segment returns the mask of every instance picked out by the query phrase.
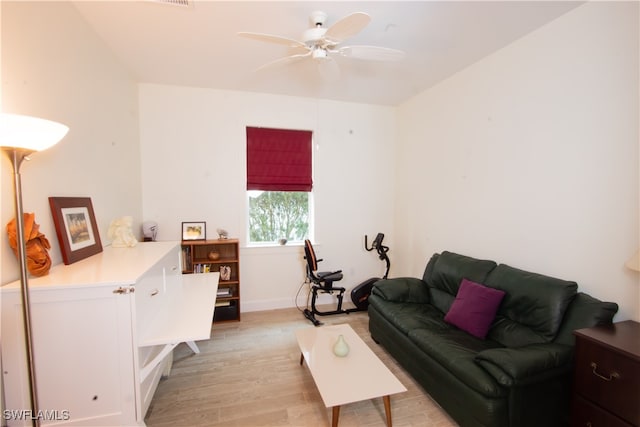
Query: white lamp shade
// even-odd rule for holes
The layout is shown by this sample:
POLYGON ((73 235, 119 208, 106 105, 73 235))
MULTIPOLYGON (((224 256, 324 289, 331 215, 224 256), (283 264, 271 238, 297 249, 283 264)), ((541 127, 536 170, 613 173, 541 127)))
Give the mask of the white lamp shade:
POLYGON ((0 116, 0 147, 20 148, 32 151, 40 151, 48 148, 54 145, 62 139, 67 133, 69 129, 67 126, 52 121, 34 117, 21 115, 2 113, 0 116))

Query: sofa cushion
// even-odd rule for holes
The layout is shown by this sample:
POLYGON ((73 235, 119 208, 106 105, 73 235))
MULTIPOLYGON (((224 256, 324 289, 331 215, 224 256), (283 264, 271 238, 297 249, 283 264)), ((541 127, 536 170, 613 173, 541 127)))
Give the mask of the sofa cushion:
POLYGON ((579 292, 569 306, 565 314, 563 322, 554 342, 573 346, 575 342, 575 338, 573 334, 573 330, 604 324, 608 324, 612 322, 613 316, 618 312, 618 304, 611 302, 603 302, 585 293, 579 292))
POLYGON ((375 282, 372 288, 371 293, 378 296, 387 301, 415 303, 429 303, 430 299, 429 294, 429 290, 425 282, 417 278, 405 277, 390 279, 382 279, 375 282))
POLYGON ((431 289, 431 303, 444 313, 447 313, 457 293, 461 282, 463 278, 479 283, 484 283, 488 275, 497 265, 494 261, 478 259, 446 251, 443 251, 438 257, 432 258, 433 264, 425 270, 425 281, 431 289))
POLYGON ((422 280, 427 283, 430 282, 434 267, 436 262, 440 255, 439 253, 434 253, 428 261, 423 274, 422 280))
POLYGON ((410 331, 408 337, 413 342, 430 357, 465 384, 482 395, 493 398, 506 396, 508 392, 505 388, 501 387, 492 376, 475 362, 475 356, 479 353, 489 349, 502 347, 497 343, 489 340, 482 340, 443 322, 442 328, 414 329, 410 331))
POLYGON ((517 347, 535 343, 541 343, 553 340, 558 331, 567 307, 576 295, 577 284, 572 281, 567 281, 514 268, 502 263, 492 271, 484 283, 488 286, 505 291, 506 294, 498 311, 495 322, 487 336, 507 347, 517 347))
POLYGON ((571 364, 573 353, 571 346, 554 343, 545 343, 516 348, 496 348, 483 351, 476 355, 475 360, 495 378, 498 383, 507 387, 520 386, 542 382, 554 377, 571 371, 571 364))
POLYGON ((418 328, 429 328, 442 329, 448 327, 443 320, 443 314, 433 306, 428 304, 412 303, 401 303, 385 300, 376 295, 371 295, 369 299, 369 304, 377 309, 381 314, 385 318, 406 335, 412 330, 418 328))
POLYGON ((463 279, 456 297, 453 303, 444 318, 445 321, 452 324, 465 331, 479 338, 484 339, 494 319, 499 306, 504 296, 504 291, 484 286, 466 279, 463 279))

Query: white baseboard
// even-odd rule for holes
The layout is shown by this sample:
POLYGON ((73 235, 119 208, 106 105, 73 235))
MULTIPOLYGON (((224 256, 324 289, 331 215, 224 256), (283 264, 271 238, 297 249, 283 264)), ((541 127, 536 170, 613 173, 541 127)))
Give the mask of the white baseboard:
MULTIPOLYGON (((261 311, 296 307, 295 299, 290 297, 291 298, 281 298, 265 300, 249 301, 242 300, 241 305, 241 312, 246 312, 261 311)), ((318 295, 316 302, 317 305, 336 304, 336 300, 335 296, 324 294, 326 295, 318 295)), ((306 296, 299 298, 297 306, 301 308, 306 308, 306 296)), ((343 302, 343 306, 346 306, 347 302, 347 296, 345 295, 343 302)))

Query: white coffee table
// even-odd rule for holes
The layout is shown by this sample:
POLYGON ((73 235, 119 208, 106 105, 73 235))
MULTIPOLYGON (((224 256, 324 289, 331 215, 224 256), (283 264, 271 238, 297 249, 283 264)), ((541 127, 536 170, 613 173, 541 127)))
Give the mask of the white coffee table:
POLYGON ((387 426, 392 427, 390 400, 390 395, 402 392, 407 390, 402 384, 352 329, 349 324, 342 324, 301 329, 296 331, 296 336, 301 352, 300 365, 305 359, 326 407, 332 407, 332 426, 337 427, 341 405, 374 398, 383 397, 387 426), (333 352, 333 346, 341 333, 351 349, 346 357, 337 357, 333 352))

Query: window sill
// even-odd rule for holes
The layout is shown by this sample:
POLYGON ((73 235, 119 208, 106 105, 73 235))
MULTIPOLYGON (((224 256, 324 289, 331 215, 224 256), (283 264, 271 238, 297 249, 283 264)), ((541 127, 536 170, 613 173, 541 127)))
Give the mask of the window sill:
POLYGON ((288 242, 283 245, 276 243, 271 242, 267 243, 251 243, 243 246, 244 249, 248 249, 271 248, 275 248, 296 247, 300 247, 304 246, 304 242, 288 242))

